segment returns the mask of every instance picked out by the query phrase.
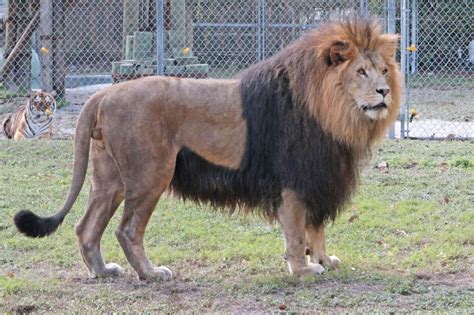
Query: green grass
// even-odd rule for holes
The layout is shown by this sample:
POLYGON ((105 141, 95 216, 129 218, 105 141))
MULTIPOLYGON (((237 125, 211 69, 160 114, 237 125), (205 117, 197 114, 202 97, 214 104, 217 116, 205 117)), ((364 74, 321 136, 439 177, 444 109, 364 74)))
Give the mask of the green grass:
POLYGON ((82 214, 87 198, 87 187, 81 194, 72 211, 56 234, 46 239, 28 239, 18 234, 11 223, 14 213, 21 208, 31 209, 42 215, 53 213, 61 207, 70 184, 72 161, 72 145, 71 141, 16 142, 0 140, 0 313, 33 309, 38 312, 99 311, 148 311, 173 312, 181 311, 210 312, 214 311, 245 312, 279 311, 281 306, 292 313, 315 310, 324 312, 430 310, 473 311, 474 289, 472 284, 474 243, 474 160, 474 146, 472 142, 448 142, 388 141, 378 150, 364 170, 360 186, 352 204, 327 230, 329 254, 336 254, 343 262, 342 268, 318 277, 293 278, 289 276, 283 256, 283 244, 278 226, 270 225, 252 216, 231 216, 189 203, 183 203, 170 197, 162 198, 150 222, 146 236, 146 244, 149 256, 156 264, 165 264, 176 273, 176 279, 165 283, 140 282, 136 279, 122 252, 113 232, 120 218, 121 208, 108 226, 102 242, 102 251, 107 262, 116 262, 126 268, 126 277, 119 279, 89 280, 78 251, 73 227, 82 214), (388 174, 373 167, 384 160, 389 164, 388 174))

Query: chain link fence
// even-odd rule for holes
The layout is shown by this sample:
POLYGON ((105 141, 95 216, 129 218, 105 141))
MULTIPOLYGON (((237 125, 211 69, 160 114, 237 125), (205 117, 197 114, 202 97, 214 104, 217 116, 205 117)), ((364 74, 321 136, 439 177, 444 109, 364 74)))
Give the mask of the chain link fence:
POLYGON ((54 92, 64 108, 58 112, 58 122, 67 120, 61 114, 77 113, 84 102, 94 92, 110 84, 156 74, 187 78, 232 78, 243 69, 274 54, 306 31, 331 18, 355 14, 379 16, 387 31, 401 33, 402 45, 400 56, 405 72, 406 102, 392 136, 404 137, 439 138, 453 134, 457 137, 474 137, 473 70, 474 54, 473 7, 469 0, 339 0, 335 1, 309 0, 84 0, 0 0, 0 14, 2 18, 0 37, 1 56, 0 61, 0 116, 23 104, 31 90, 40 89, 54 92), (454 131, 448 128, 449 124, 461 124, 454 131), (411 52, 406 50, 412 43, 418 50, 411 52))
POLYGON ((406 137, 434 139, 474 138, 474 6, 472 1, 468 0, 434 1, 420 0, 405 1, 405 9, 402 13, 407 27, 401 32, 406 48, 406 61, 404 71, 406 75, 405 104, 405 115, 407 122, 406 137))

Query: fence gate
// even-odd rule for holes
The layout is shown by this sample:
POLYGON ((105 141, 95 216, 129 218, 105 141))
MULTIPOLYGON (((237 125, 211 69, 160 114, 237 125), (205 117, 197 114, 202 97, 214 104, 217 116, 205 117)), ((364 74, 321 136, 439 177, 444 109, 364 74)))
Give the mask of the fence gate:
POLYGON ((474 137, 474 7, 471 0, 438 1, 416 0, 400 0, 401 15, 400 20, 401 48, 401 67, 405 81, 405 96, 400 118, 401 132, 401 137, 424 139, 462 139, 474 137))

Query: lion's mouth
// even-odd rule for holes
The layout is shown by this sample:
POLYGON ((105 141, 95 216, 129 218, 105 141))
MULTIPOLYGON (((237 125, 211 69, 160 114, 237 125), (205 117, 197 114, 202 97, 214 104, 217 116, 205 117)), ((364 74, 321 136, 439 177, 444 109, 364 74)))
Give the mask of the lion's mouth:
POLYGON ((365 111, 376 111, 384 109, 388 108, 387 107, 387 105, 383 102, 382 102, 378 104, 373 106, 366 106, 368 105, 362 106, 362 110, 365 111))

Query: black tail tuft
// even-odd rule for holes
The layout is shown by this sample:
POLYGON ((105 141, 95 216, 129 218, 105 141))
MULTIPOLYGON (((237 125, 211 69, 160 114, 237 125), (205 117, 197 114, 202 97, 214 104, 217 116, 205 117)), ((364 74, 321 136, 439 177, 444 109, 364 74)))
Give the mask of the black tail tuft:
POLYGON ((22 233, 29 237, 42 237, 47 236, 53 233, 58 228, 62 221, 55 216, 44 218, 38 216, 32 212, 28 210, 22 210, 15 214, 14 222, 18 230, 22 233))

